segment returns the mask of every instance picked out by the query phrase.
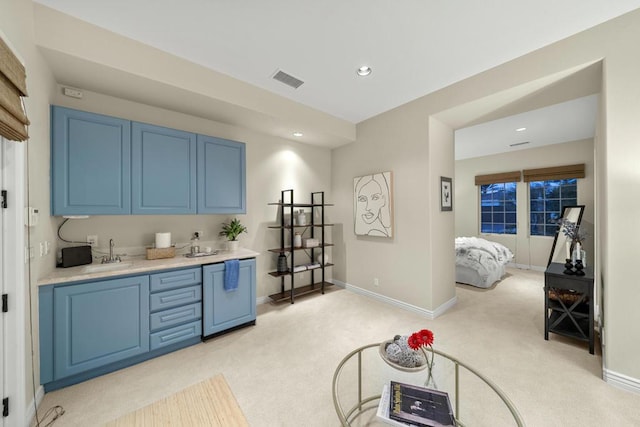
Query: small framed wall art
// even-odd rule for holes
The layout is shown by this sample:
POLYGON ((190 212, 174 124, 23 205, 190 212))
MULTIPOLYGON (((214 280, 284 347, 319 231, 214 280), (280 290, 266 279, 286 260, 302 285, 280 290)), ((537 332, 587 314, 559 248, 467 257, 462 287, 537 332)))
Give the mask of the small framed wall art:
POLYGON ((441 195, 440 199, 441 203, 440 210, 443 211, 452 211, 453 206, 452 201, 453 197, 452 180, 451 178, 444 177, 440 176, 440 191, 441 195))

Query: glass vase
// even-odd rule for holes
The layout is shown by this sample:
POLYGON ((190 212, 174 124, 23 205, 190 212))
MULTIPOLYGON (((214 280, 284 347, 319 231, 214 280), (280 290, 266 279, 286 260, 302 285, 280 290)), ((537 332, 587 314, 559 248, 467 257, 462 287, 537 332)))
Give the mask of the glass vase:
POLYGON ((575 265, 576 260, 580 259, 582 261, 583 267, 587 267, 586 256, 586 251, 581 249, 579 250, 574 248, 571 259, 573 264, 575 265))
POLYGON ((428 373, 427 378, 425 381, 424 386, 428 388, 437 389, 437 385, 433 376, 433 372, 434 356, 433 347, 430 345, 426 347, 421 347, 422 351, 423 351, 426 358, 426 364, 428 369, 428 373))

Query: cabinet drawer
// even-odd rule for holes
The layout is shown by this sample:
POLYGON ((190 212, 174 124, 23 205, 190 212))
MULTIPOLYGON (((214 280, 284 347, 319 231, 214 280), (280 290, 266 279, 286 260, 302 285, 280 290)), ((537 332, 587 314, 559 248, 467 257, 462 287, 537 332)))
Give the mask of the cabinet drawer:
POLYGON ((150 309, 152 312, 188 304, 200 301, 202 292, 201 289, 201 284, 187 287, 151 294, 150 299, 150 309))
POLYGON ((558 288, 562 289, 573 290, 580 293, 585 293, 590 296, 592 293, 593 282, 590 280, 586 280, 577 278, 573 278, 570 276, 565 277, 553 276, 545 276, 545 284, 547 288, 558 288))
POLYGON ((190 323, 150 334, 150 349, 153 350, 173 344, 187 339, 201 336, 201 323, 199 320, 190 323))
POLYGON ((200 267, 196 268, 153 274, 150 277, 150 292, 155 292, 167 290, 189 285, 201 283, 202 271, 200 267))
POLYGON ((151 314, 150 319, 150 329, 153 331, 200 319, 201 317, 201 303, 188 304, 189 305, 161 311, 151 314))

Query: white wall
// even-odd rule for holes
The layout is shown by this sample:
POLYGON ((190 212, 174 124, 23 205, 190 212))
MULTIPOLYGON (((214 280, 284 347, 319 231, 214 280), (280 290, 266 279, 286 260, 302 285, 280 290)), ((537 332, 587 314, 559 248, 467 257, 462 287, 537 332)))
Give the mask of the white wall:
POLYGON ((341 224, 334 232, 336 266, 334 270, 334 277, 353 286, 429 310, 433 305, 431 288, 425 286, 432 271, 424 266, 432 260, 424 251, 429 244, 428 217, 433 189, 429 188, 430 182, 425 162, 428 155, 427 135, 428 129, 428 117, 412 114, 401 108, 383 115, 379 120, 366 121, 357 125, 358 141, 332 151, 332 191, 336 206, 336 223, 341 224), (353 177, 384 171, 393 171, 394 229, 392 238, 356 236, 354 232, 353 211, 353 177), (374 278, 378 279, 379 286, 374 286, 374 278))
MULTIPOLYGON (((585 204, 583 223, 586 228, 593 225, 595 208, 594 197, 594 144, 592 139, 558 144, 494 155, 456 161, 455 198, 456 205, 455 216, 455 236, 477 236, 501 243, 508 247, 515 254, 514 263, 524 267, 536 267, 542 269, 546 268, 553 240, 553 237, 537 236, 529 236, 529 196, 528 183, 522 181, 517 184, 517 235, 484 234, 479 232, 479 190, 474 181, 475 176, 479 175, 582 163, 585 163, 585 179, 578 179, 578 204, 585 204)), ((593 247, 594 249, 593 229, 591 235, 586 242, 587 262, 592 263, 594 259, 593 247)))

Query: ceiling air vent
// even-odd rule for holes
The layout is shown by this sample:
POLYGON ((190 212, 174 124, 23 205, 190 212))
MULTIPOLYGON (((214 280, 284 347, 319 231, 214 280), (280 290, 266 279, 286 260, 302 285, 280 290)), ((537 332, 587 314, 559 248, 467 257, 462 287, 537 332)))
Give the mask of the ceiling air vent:
POLYGON ((527 141, 523 142, 515 143, 508 145, 511 147, 512 147, 528 144, 530 143, 530 141, 527 141))
POLYGON ((278 70, 272 78, 291 87, 295 89, 296 89, 301 86, 304 82, 280 70, 278 70))

